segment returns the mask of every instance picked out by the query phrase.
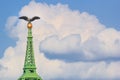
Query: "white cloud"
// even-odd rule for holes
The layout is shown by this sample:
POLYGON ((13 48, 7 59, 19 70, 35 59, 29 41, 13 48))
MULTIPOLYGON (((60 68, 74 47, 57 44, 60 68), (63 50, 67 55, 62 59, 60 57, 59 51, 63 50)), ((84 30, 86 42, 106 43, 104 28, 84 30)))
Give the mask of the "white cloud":
POLYGON ((44 53, 44 50, 46 52, 50 52, 52 54, 58 54, 56 53, 61 54, 65 54, 71 52, 76 52, 80 51, 80 35, 70 35, 72 36, 68 36, 60 40, 58 37, 59 36, 53 36, 49 37, 45 40, 43 42, 42 41, 40 45, 41 47, 41 51, 42 49, 44 53))
MULTIPOLYGON (((120 61, 110 61, 108 64, 103 58, 103 61, 93 62, 95 61, 85 62, 84 61, 66 62, 58 58, 52 59, 53 60, 49 59, 45 56, 45 53, 41 53, 39 50, 40 45, 41 41, 45 42, 43 46, 46 50, 56 52, 62 51, 64 54, 68 54, 69 56, 69 53, 65 53, 65 52, 69 52, 69 48, 73 49, 73 51, 80 50, 78 49, 79 47, 82 49, 83 53, 79 53, 81 56, 81 54, 85 55, 85 58, 89 60, 91 59, 95 59, 108 56, 108 58, 112 56, 116 59, 117 55, 119 58, 119 47, 120 41, 119 32, 113 29, 104 28, 106 27, 98 22, 100 21, 95 17, 96 16, 91 15, 86 12, 81 13, 78 11, 74 11, 70 9, 69 9, 68 5, 56 4, 58 5, 50 5, 39 3, 33 1, 27 5, 22 8, 19 14, 19 16, 23 16, 24 15, 30 17, 36 16, 40 16, 41 18, 40 20, 36 21, 33 22, 33 30, 34 50, 37 66, 37 70, 38 72, 44 80, 55 80, 59 79, 63 80, 67 79, 78 80, 82 78, 83 79, 114 79, 120 79, 120 71, 119 67, 120 65, 120 61), (54 36, 56 35, 58 37, 51 37, 49 36, 54 36), (75 36, 76 34, 81 36, 75 36), (54 51, 54 47, 56 50, 54 51)), ((0 80, 15 80, 22 75, 22 71, 24 60, 26 45, 27 28, 25 27, 27 23, 27 22, 21 20, 17 23, 16 17, 11 17, 10 19, 9 17, 7 24, 7 28, 9 29, 11 37, 12 36, 18 38, 18 41, 16 41, 16 46, 7 48, 4 54, 4 57, 0 59, 0 71, 0 80)))
POLYGON ((90 54, 95 58, 99 59, 103 58, 110 59, 108 58, 112 59, 110 58, 116 59, 114 58, 119 59, 120 58, 119 55, 120 55, 119 50, 120 52, 120 35, 119 37, 120 33, 120 32, 119 32, 114 29, 106 29, 104 30, 96 36, 91 38, 85 43, 84 44, 83 48, 86 50, 84 50, 85 54, 90 54))
POLYGON ((58 58, 62 60, 63 59, 69 61, 69 60, 78 61, 102 61, 100 60, 110 61, 119 60, 120 56, 119 57, 120 53, 119 54, 120 50, 120 38, 119 36, 120 32, 119 32, 114 29, 105 29, 99 33, 95 36, 90 37, 88 40, 83 43, 82 44, 80 36, 79 34, 77 35, 70 34, 70 35, 61 39, 56 36, 47 37, 46 39, 41 42, 40 46, 40 50, 45 53, 45 55, 49 58, 54 59, 58 58))

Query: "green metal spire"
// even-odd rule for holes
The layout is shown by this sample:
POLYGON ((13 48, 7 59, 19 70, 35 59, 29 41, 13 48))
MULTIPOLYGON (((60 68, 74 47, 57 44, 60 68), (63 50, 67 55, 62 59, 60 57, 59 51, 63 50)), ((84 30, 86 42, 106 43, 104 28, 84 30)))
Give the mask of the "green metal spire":
POLYGON ((27 26, 28 27, 28 31, 27 44, 26 53, 24 65, 23 71, 23 75, 17 80, 42 80, 40 76, 36 73, 36 68, 34 56, 33 44, 32 39, 33 38, 32 35, 32 24, 29 22, 27 26))
POLYGON ((24 66, 25 70, 27 68, 36 68, 35 64, 34 53, 33 49, 33 45, 32 42, 33 44, 32 39, 32 32, 30 28, 28 28, 28 35, 27 40, 28 38, 27 45, 26 54, 24 66))

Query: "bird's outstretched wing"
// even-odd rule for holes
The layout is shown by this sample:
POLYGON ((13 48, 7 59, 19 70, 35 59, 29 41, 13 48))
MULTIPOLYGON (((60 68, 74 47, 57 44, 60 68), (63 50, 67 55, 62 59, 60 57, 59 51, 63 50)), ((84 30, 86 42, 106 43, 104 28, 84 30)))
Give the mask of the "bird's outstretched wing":
POLYGON ((41 17, 35 16, 31 19, 29 20, 32 21, 33 21, 37 19, 41 19, 39 18, 41 17))
POLYGON ((29 21, 28 17, 24 16, 20 16, 22 17, 19 17, 19 19, 25 19, 23 20, 29 21))

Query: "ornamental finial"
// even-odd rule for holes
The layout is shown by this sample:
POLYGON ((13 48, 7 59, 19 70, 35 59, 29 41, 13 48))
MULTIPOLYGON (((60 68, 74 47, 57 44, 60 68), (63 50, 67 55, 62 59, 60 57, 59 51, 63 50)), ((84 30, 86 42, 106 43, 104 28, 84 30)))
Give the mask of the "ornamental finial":
POLYGON ((29 22, 27 25, 27 27, 31 29, 32 27, 32 23, 29 22))
POLYGON ((32 28, 32 23, 31 22, 37 19, 41 19, 39 18, 41 17, 35 16, 32 18, 31 19, 25 16, 21 16, 21 17, 18 18, 20 19, 24 19, 22 20, 28 21, 27 27, 30 28, 32 28))

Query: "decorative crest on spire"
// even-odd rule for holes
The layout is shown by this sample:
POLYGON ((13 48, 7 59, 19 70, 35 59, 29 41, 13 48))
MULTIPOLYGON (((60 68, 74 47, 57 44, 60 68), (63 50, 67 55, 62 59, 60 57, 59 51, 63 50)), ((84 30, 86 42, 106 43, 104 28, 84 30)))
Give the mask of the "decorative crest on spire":
POLYGON ((31 22, 35 20, 40 19, 40 17, 36 16, 32 17, 34 18, 29 18, 25 16, 21 16, 21 17, 18 18, 20 19, 24 19, 22 20, 28 21, 27 27, 31 29, 32 27, 32 23, 31 22))

